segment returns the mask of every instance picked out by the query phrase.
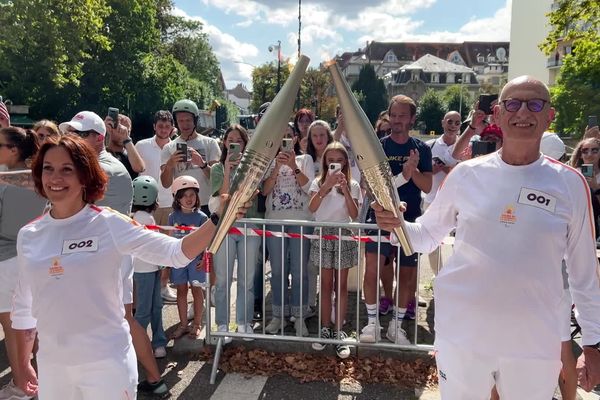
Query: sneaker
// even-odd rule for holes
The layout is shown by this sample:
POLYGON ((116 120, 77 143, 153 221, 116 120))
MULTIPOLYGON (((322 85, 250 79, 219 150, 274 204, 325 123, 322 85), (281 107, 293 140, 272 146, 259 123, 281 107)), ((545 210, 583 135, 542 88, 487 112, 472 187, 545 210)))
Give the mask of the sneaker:
MULTIPOLYGON (((220 332, 228 332, 228 326, 226 325, 220 325, 217 327, 217 331, 220 332)), ((228 336, 223 336, 223 344, 228 344, 232 342, 232 337, 228 336)))
POLYGON ((161 289, 161 296, 164 301, 171 302, 176 302, 177 298, 176 290, 175 290, 168 285, 162 288, 161 289))
POLYGON ((403 318, 403 319, 408 320, 415 320, 416 316, 416 312, 415 310, 416 306, 414 300, 412 300, 408 303, 407 308, 405 314, 403 318))
POLYGON ((7 400, 28 400, 34 398, 27 395, 19 388, 14 384, 13 380, 12 380, 0 390, 0 399, 7 400))
POLYGON ((386 337, 392 342, 396 344, 405 345, 411 345, 410 341, 407 338, 406 333, 399 325, 396 320, 391 320, 389 323, 387 332, 386 337))
MULTIPOLYGON (((237 332, 239 333, 246 334, 253 334, 254 332, 252 324, 239 324, 237 328, 237 332)), ((253 341, 254 339, 250 337, 244 337, 243 340, 246 341, 253 341)))
POLYGON ((427 301, 420 296, 418 296, 418 305, 421 307, 427 307, 427 301))
POLYGON ((372 323, 365 326, 361 331, 359 338, 360 342, 369 343, 373 343, 381 341, 381 333, 382 327, 373 323, 372 323))
MULTIPOLYGON (((350 347, 346 344, 339 344, 337 345, 336 346, 336 353, 339 358, 344 359, 348 358, 350 355, 350 347)), ((343 331, 338 331, 340 332, 335 332, 335 338, 339 340, 345 341, 348 337, 346 333, 343 331)))
POLYGON ((166 349, 164 346, 160 346, 155 349, 154 350, 154 357, 159 359, 162 358, 166 357, 167 351, 166 353, 166 349))
POLYGON ((255 310, 253 313, 253 320, 254 322, 258 322, 262 321, 263 315, 262 311, 258 310, 255 310))
POLYGON ((273 318, 265 328, 265 332, 272 334, 276 334, 280 332, 284 333, 283 332, 285 328, 285 321, 283 321, 279 318, 273 318))
MULTIPOLYGON (((323 339, 330 339, 333 337, 333 333, 331 329, 325 326, 321 328, 320 338, 323 339)), ((312 347, 314 350, 321 351, 326 348, 326 344, 317 342, 313 342, 315 343, 312 343, 312 347)))
POLYGON ((188 321, 193 320, 194 318, 194 309, 193 304, 189 304, 188 306, 187 313, 187 317, 188 321))
POLYGON ((304 320, 299 318, 298 317, 294 323, 294 327, 296 332, 296 336, 301 337, 305 337, 309 336, 309 334, 308 329, 304 320))
POLYGON ((385 297, 381 297, 380 299, 379 306, 379 311, 380 315, 386 315, 391 311, 393 310, 393 300, 389 298, 385 297))
POLYGON ((165 382, 162 379, 154 383, 151 383, 146 380, 138 383, 137 387, 138 393, 142 393, 151 394, 157 396, 162 399, 168 398, 171 394, 165 382))

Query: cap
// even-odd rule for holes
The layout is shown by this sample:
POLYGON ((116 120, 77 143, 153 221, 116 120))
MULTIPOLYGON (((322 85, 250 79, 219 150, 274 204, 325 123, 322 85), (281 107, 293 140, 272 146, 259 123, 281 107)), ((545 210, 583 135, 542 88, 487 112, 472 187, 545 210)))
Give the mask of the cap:
POLYGON ((268 108, 271 104, 271 102, 265 102, 259 107, 258 112, 259 117, 262 117, 268 108))
POLYGON ((540 146, 540 150, 543 154, 555 159, 558 160, 564 155, 566 151, 566 147, 563 141, 556 133, 548 132, 544 132, 541 141, 540 146))
POLYGON ((88 131, 94 131, 102 136, 106 136, 106 127, 103 120, 96 113, 89 111, 81 111, 74 116, 71 121, 61 123, 59 126, 60 131, 64 133, 67 132, 69 127, 73 129, 81 132, 88 131))

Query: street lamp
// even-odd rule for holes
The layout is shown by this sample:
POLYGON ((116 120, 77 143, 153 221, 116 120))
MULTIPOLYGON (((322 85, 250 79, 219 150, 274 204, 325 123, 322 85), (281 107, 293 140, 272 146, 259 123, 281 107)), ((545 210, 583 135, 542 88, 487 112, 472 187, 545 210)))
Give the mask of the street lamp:
POLYGON ((462 121, 462 106, 463 88, 463 81, 462 77, 458 78, 457 78, 459 85, 460 83, 459 90, 460 91, 459 98, 459 114, 462 121))
POLYGON ((277 52, 277 82, 276 93, 278 93, 280 89, 281 85, 281 42, 282 41, 278 40, 276 45, 270 45, 268 48, 269 52, 273 52, 276 48, 277 52))

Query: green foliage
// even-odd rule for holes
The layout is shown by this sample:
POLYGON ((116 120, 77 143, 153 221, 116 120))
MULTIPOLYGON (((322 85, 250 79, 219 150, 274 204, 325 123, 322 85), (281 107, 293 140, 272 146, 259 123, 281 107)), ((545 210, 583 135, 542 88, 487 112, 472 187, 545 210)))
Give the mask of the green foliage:
POLYGON ((593 41, 598 40, 600 29, 600 2, 597 0, 559 0, 555 9, 548 15, 550 24, 552 28, 546 39, 540 46, 543 51, 549 56, 554 52, 559 41, 572 41, 575 46, 579 40, 586 41, 593 41))
POLYGON ((461 115, 461 120, 465 121, 474 103, 474 98, 464 85, 461 90, 461 85, 453 85, 446 88, 442 93, 442 97, 444 105, 444 109, 448 111, 460 111, 461 115), (461 97, 461 92, 462 90, 462 100, 461 97))
MULTIPOLYGON (((250 107, 256 113, 261 104, 272 101, 275 98, 277 86, 277 62, 271 62, 255 67, 252 72, 252 79, 253 85, 252 97, 250 107)), ((283 85, 289 76, 290 70, 286 64, 281 66, 280 70, 281 78, 281 85, 283 85)))
POLYGON ((427 133, 434 131, 438 134, 443 133, 441 122, 446 112, 446 107, 441 93, 430 88, 424 93, 419 102, 419 106, 417 112, 417 128, 423 130, 427 133))
POLYGON ((376 121, 380 112, 386 109, 388 104, 387 93, 383 80, 377 77, 374 69, 372 65, 368 64, 361 68, 358 79, 352 86, 351 89, 355 92, 360 92, 364 97, 360 100, 358 100, 365 113, 373 125, 376 121))
POLYGON ((172 15, 173 0, 15 0, 0 3, 0 94, 18 104, 29 104, 32 118, 47 117, 59 120, 68 119, 79 110, 88 109, 103 114, 108 106, 114 106, 137 118, 149 118, 157 109, 170 109, 175 100, 186 97, 196 100, 200 107, 205 107, 221 94, 219 65, 199 22, 191 21, 172 15))
POLYGON ((582 135, 587 124, 587 115, 600 115, 600 57, 600 41, 588 41, 580 40, 577 49, 573 54, 565 56, 557 83, 551 90, 553 105, 557 112, 553 127, 558 132, 572 134, 578 137, 582 135))

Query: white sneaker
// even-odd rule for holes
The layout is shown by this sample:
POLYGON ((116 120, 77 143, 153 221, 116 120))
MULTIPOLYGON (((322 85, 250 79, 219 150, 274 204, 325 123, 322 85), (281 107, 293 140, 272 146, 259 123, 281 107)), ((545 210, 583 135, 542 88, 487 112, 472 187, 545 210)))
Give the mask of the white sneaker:
POLYGON ((161 289, 161 296, 164 301, 172 302, 176 302, 177 298, 176 290, 175 290, 168 285, 162 288, 161 289))
MULTIPOLYGON (((240 325, 238 325, 237 331, 238 333, 249 334, 253 334, 254 332, 253 328, 251 324, 245 324, 247 325, 242 324, 240 325)), ((243 340, 246 341, 252 341, 255 339, 248 337, 244 337, 243 340)))
POLYGON ((167 351, 166 353, 166 348, 163 346, 161 346, 154 349, 154 357, 159 359, 162 358, 166 357, 167 351))
POLYGON ((386 333, 386 337, 392 342, 396 344, 405 345, 411 345, 411 342, 407 338, 406 333, 400 326, 400 324, 396 324, 396 320, 392 319, 389 323, 387 332, 386 333))
MULTIPOLYGON (((321 328, 320 338, 323 339, 329 339, 333 338, 333 334, 332 330, 328 327, 325 326, 321 328)), ((326 348, 326 344, 318 342, 314 342, 313 344, 312 342, 312 348, 317 351, 321 351, 326 348)))
MULTIPOLYGON (((220 325, 217 327, 217 331, 220 332, 227 332, 229 331, 227 325, 220 325)), ((226 336, 224 336, 223 339, 223 344, 228 344, 232 342, 232 337, 226 336)))
POLYGON ((24 393, 21 389, 16 386, 12 380, 0 390, 0 400, 28 400, 33 398, 24 393))
MULTIPOLYGON (((339 358, 344 359, 345 359, 349 357, 351 353, 349 345, 345 344, 338 344, 340 345, 336 345, 336 353, 339 358)), ((336 339, 344 341, 348 341, 348 337, 347 334, 343 331, 337 332, 336 330, 335 335, 336 339)))
POLYGON ((301 336, 305 337, 309 336, 308 328, 307 327, 304 320, 298 318, 294 323, 294 327, 296 332, 296 336, 301 336))
POLYGON ((265 331, 270 334, 276 334, 280 332, 284 333, 283 332, 285 328, 285 321, 283 321, 279 318, 273 318, 265 328, 265 331))
POLYGON ((365 326, 361 331, 359 338, 360 342, 369 343, 375 343, 381 341, 381 333, 382 327, 374 323, 372 323, 365 326))
POLYGON ((194 319, 194 310, 193 303, 188 305, 187 316, 188 321, 194 319))

